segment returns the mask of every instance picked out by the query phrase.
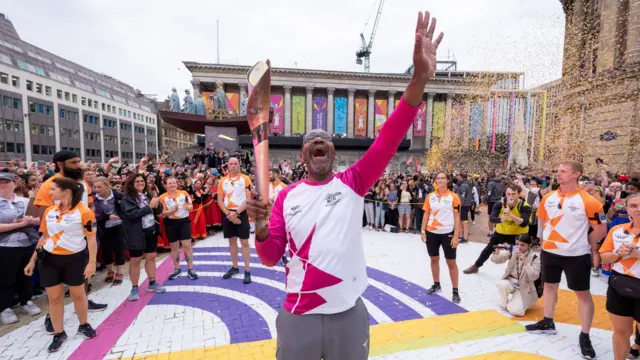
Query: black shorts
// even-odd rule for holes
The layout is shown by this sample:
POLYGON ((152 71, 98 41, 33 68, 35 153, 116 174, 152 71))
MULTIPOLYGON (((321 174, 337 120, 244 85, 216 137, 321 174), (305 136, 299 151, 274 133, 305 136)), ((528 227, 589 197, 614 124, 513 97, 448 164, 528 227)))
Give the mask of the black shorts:
POLYGON ((471 210, 471 206, 462 206, 461 209, 460 216, 460 220, 463 221, 468 221, 469 219, 469 215, 471 210))
POLYGON ((238 215, 241 222, 239 225, 237 225, 228 220, 224 215, 223 218, 222 225, 223 227, 223 237, 228 239, 232 238, 237 237, 241 239, 249 239, 250 235, 250 226, 247 212, 245 211, 238 215))
POLYGON ((85 283, 84 271, 88 263, 88 251, 86 249, 77 253, 69 255, 58 255, 48 253, 43 261, 39 261, 40 281, 41 286, 46 288, 56 286, 62 284, 66 284, 69 286, 79 286, 85 283))
MULTIPOLYGON (((621 295, 609 285, 606 297, 606 310, 612 314, 624 317, 632 317, 636 322, 640 322, 640 299, 634 299, 621 295)), ((616 272, 612 272, 618 276, 626 276, 616 272)), ((635 280, 640 282, 640 278, 635 280)))
POLYGON ((587 254, 579 256, 561 256, 545 251, 541 251, 541 257, 543 280, 546 283, 560 283, 562 272, 564 272, 567 280, 568 288, 574 291, 585 291, 590 289, 591 270, 592 266, 591 255, 587 254))
POLYGON ((143 229, 144 236, 145 240, 145 246, 144 250, 129 250, 130 257, 134 258, 141 257, 145 254, 150 253, 157 253, 158 236, 155 227, 148 229, 143 229))
POLYGON ((487 207, 487 214, 490 216, 492 212, 492 210, 495 204, 495 202, 488 202, 487 207))
POLYGON ((451 247, 451 242, 453 238, 453 232, 446 234, 438 234, 426 231, 426 235, 427 239, 426 246, 430 257, 439 257, 439 250, 440 246, 442 246, 445 258, 445 259, 450 260, 456 260, 456 249, 451 247))
POLYGON ((190 219, 189 217, 181 219, 171 219, 165 218, 164 222, 165 228, 165 232, 169 243, 174 243, 178 241, 185 240, 192 240, 191 225, 190 219))

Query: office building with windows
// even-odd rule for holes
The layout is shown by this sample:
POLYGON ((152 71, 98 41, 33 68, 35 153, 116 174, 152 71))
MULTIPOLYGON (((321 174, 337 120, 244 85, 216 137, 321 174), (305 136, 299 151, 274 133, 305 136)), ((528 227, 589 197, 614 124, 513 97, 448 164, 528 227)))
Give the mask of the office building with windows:
POLYGON ((109 76, 89 69, 55 55, 21 39, 11 21, 4 14, 0 14, 0 130, 0 162, 16 158, 23 159, 28 162, 51 161, 53 154, 60 150, 74 150, 81 156, 83 161, 104 162, 118 155, 122 161, 137 162, 147 153, 158 153, 157 111, 154 100, 146 97, 138 90, 109 76))

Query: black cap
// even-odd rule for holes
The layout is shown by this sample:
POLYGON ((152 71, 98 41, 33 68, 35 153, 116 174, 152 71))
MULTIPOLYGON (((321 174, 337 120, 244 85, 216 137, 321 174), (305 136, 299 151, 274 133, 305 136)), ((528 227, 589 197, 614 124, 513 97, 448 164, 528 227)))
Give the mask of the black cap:
POLYGON ((6 172, 1 172, 0 175, 0 179, 5 180, 16 181, 16 175, 12 173, 6 172))
POLYGON ((75 152, 67 150, 63 150, 58 152, 54 155, 53 160, 54 163, 61 162, 74 158, 79 158, 79 157, 75 152))

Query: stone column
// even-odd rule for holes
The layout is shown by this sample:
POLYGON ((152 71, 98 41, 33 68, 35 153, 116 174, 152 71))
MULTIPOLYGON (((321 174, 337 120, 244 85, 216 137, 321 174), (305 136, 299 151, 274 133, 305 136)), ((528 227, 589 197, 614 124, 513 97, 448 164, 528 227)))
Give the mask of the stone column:
POLYGON ((327 97, 328 95, 327 104, 327 132, 331 134, 335 133, 334 132, 334 94, 335 88, 328 88, 327 91, 327 97))
POLYGON ((451 137, 452 123, 451 125, 452 119, 452 106, 453 94, 447 93, 446 103, 445 116, 445 129, 443 139, 443 143, 446 148, 450 143, 451 137))
MULTIPOLYGON (((487 143, 487 127, 492 119, 492 114, 489 114, 489 101, 493 98, 489 97, 483 99, 483 116, 481 125, 480 138, 480 149, 488 149, 489 145, 487 143)), ((535 136, 533 133, 531 137, 535 136)))
POLYGON ((291 91, 292 87, 289 85, 285 85, 284 88, 284 132, 285 136, 291 136, 292 123, 291 104, 291 91))
POLYGON ((426 149, 430 149, 431 145, 431 139, 433 128, 433 104, 435 93, 428 93, 427 96, 426 119, 426 123, 425 146, 426 149))
POLYGON ((367 118, 368 116, 367 131, 367 137, 374 138, 375 132, 375 116, 376 118, 375 109, 375 96, 376 90, 371 88, 368 92, 368 113, 367 118))
POLYGON ((194 101, 199 97, 201 96, 201 85, 199 80, 192 80, 191 83, 193 87, 193 93, 194 101))
POLYGON ((387 116, 390 117, 393 112, 395 108, 395 99, 396 91, 389 91, 388 94, 388 112, 387 116))
POLYGON ((347 120, 347 135, 350 139, 354 137, 354 108, 355 104, 354 97, 356 89, 352 88, 350 88, 349 90, 348 88, 347 120))
POLYGON ((470 136, 470 122, 471 106, 471 102, 469 98, 465 96, 464 105, 464 111, 461 141, 462 141, 462 150, 469 150, 470 136))
MULTIPOLYGON (((600 5, 600 28, 597 63, 597 71, 600 72, 612 69, 616 64, 616 58, 619 54, 618 47, 620 44, 618 37, 622 23, 618 20, 621 15, 620 1, 602 1, 600 5)), ((630 5, 635 0, 631 0, 630 3, 630 5)), ((577 12, 579 10, 573 9, 577 12)), ((576 21, 580 20, 576 18, 576 21)))
POLYGON ((640 63, 640 0, 629 0, 629 6, 627 22, 627 41, 625 55, 625 63, 628 65, 640 63))
POLYGON ((312 96, 314 87, 310 86, 306 86, 306 106, 305 125, 306 123, 305 129, 305 133, 307 133, 313 129, 313 110, 312 112, 313 105, 312 96))
POLYGON ((239 89, 238 108, 238 115, 242 116, 246 115, 246 108, 243 109, 242 104, 242 100, 247 98, 248 96, 247 83, 239 83, 238 85, 239 89))

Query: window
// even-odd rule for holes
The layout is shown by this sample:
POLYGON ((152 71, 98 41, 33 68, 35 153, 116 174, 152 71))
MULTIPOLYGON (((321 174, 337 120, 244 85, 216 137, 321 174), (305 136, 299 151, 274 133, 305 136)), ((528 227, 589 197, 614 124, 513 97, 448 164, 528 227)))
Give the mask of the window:
POLYGON ((121 117, 122 115, 122 109, 120 108, 118 108, 118 112, 121 117))
POLYGON ((77 96, 76 94, 72 94, 72 101, 73 103, 77 103, 77 96))
POLYGON ((38 124, 31 124, 31 134, 37 135, 39 130, 39 128, 38 124))
POLYGON ((22 132, 24 131, 23 126, 23 122, 21 121, 14 121, 13 127, 13 131, 16 132, 22 132))
POLYGON ((72 138, 78 140, 76 139, 80 139, 79 130, 77 129, 75 130, 73 130, 72 137, 72 138))
MULTIPOLYGON (((24 144, 20 143, 16 143, 16 153, 20 154, 24 154, 25 152, 24 144)), ((49 154, 52 155, 53 155, 53 153, 49 154)))
POLYGON ((54 136, 54 127, 52 126, 47 126, 47 136, 54 136))
POLYGON ((0 153, 4 153, 5 151, 5 144, 4 142, 0 142, 0 153))
POLYGON ((10 57, 4 54, 1 54, 0 52, 0 62, 10 65, 12 65, 12 62, 10 57))
POLYGON ((37 104, 38 112, 39 114, 44 115, 45 113, 45 106, 42 104, 37 104))
POLYGON ((4 119, 6 120, 4 122, 4 127, 5 131, 13 131, 13 121, 4 119))
POLYGON ((36 110, 36 104, 32 102, 29 102, 29 108, 30 112, 34 112, 35 114, 36 110))
POLYGON ((155 142, 149 141, 147 143, 148 148, 149 147, 154 147, 156 146, 155 142))
POLYGON ((87 99, 85 97, 81 97, 81 105, 85 106, 87 102, 87 99))
POLYGON ((98 109, 98 101, 94 101, 94 108, 97 109, 98 109))
POLYGON ((17 98, 13 98, 13 108, 18 110, 22 109, 22 104, 21 99, 17 98))
POLYGON ((64 76, 51 72, 49 74, 50 78, 51 78, 60 82, 64 83, 68 85, 72 85, 71 81, 68 77, 64 76))
POLYGON ((42 94, 43 90, 43 88, 42 84, 38 83, 36 83, 36 92, 42 94))
POLYGON ((60 109, 59 112, 59 119, 65 119, 65 116, 66 114, 64 109, 60 109))
POLYGON ((40 145, 33 145, 32 148, 32 154, 37 155, 41 154, 40 153, 40 145))
POLYGON ((104 103, 101 104, 102 110, 102 111, 106 111, 106 104, 104 103))
POLYGON ((52 106, 47 105, 46 108, 46 114, 48 117, 52 117, 53 115, 53 110, 52 106))
POLYGON ((107 104, 106 107, 107 105, 107 112, 111 112, 111 105, 107 104))
POLYGON ((16 76, 12 76, 12 86, 15 87, 20 87, 20 78, 16 76))
POLYGON ((12 98, 7 96, 2 96, 2 102, 4 107, 12 108, 12 98))
POLYGON ((26 86, 27 90, 32 91, 33 91, 33 82, 29 80, 26 81, 26 86))
POLYGON ((39 125, 39 134, 42 135, 46 135, 47 130, 47 126, 43 125, 39 125))
POLYGON ((50 96, 52 95, 52 88, 49 86, 45 86, 45 95, 50 96))
POLYGON ((70 94, 69 92, 65 92, 64 94, 64 98, 66 101, 70 101, 70 94))
POLYGON ((57 93, 57 97, 58 99, 62 99, 63 98, 63 94, 62 90, 59 90, 58 88, 57 93))
POLYGON ((132 118, 132 114, 131 111, 128 111, 127 114, 128 114, 128 118, 132 118))
POLYGON ((93 106, 93 103, 92 99, 88 99, 87 102, 88 106, 91 107, 93 106))
POLYGON ((9 153, 14 153, 15 151, 15 143, 6 142, 6 152, 9 153))
POLYGON ((8 77, 9 75, 5 73, 0 72, 0 83, 7 84, 8 84, 8 77))

